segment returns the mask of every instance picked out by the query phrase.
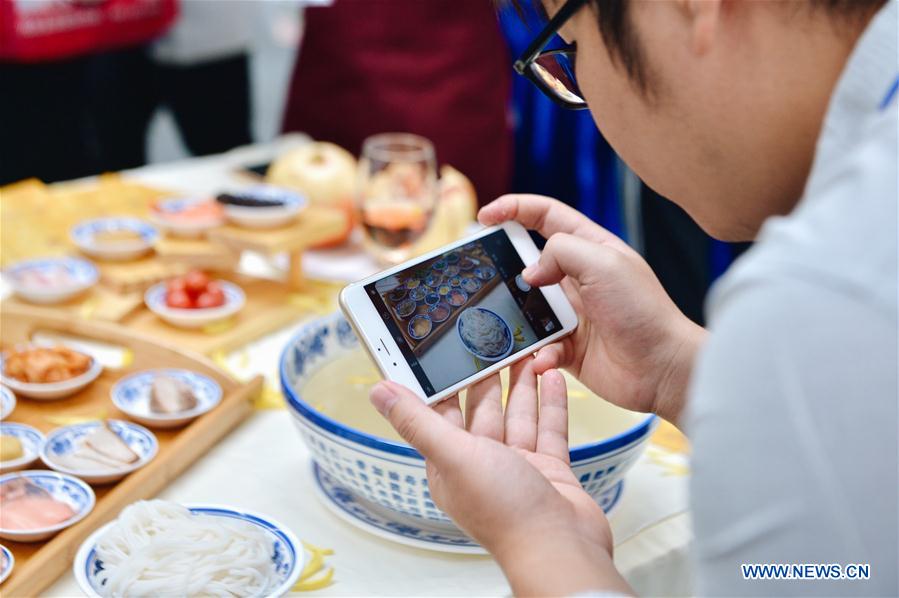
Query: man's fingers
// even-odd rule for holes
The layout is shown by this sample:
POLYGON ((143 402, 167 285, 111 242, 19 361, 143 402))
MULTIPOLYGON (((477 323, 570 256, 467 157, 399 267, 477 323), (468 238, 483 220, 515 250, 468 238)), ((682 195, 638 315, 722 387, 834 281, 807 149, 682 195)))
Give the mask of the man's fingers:
POLYGON ((410 390, 392 381, 381 381, 372 388, 370 399, 375 408, 386 418, 403 439, 415 448, 428 460, 432 460, 439 466, 455 459, 458 454, 458 448, 466 439, 464 432, 432 409, 410 390))
POLYGON ((573 279, 582 286, 598 281, 603 275, 605 270, 615 267, 613 261, 621 257, 616 250, 569 234, 559 233, 550 238, 536 263, 529 266, 522 272, 524 279, 533 286, 544 286, 558 283, 567 276, 573 279))
POLYGON ((464 428, 464 422, 460 406, 458 395, 453 395, 452 397, 440 402, 433 406, 434 411, 438 413, 457 428, 464 428))
POLYGON ((546 346, 540 349, 536 355, 532 366, 535 374, 541 375, 548 370, 564 367, 566 365, 565 361, 566 353, 563 340, 546 346))
POLYGON ((505 443, 510 446, 521 448, 530 451, 534 451, 536 446, 537 426, 537 379, 533 369, 533 358, 528 357, 510 366, 509 393, 505 413, 505 443))
POLYGON ((502 442, 504 437, 502 398, 502 387, 499 374, 495 374, 476 383, 468 389, 466 399, 465 420, 466 428, 474 435, 487 437, 502 442))
POLYGON ((558 458, 569 463, 568 433, 568 412, 567 389, 562 373, 555 369, 544 372, 540 381, 540 401, 536 452, 558 458))
POLYGON ((558 233, 574 234, 598 242, 623 243, 620 239, 573 208, 557 200, 544 196, 529 194, 512 194, 502 196, 481 209, 477 218, 483 225, 494 225, 513 219, 526 228, 536 231, 546 238, 558 233))

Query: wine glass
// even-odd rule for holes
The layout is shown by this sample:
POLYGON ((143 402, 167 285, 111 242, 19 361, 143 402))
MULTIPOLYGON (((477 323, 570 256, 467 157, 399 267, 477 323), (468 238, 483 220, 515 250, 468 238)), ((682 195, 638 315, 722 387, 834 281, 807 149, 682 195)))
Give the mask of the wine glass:
POLYGON ((409 258, 413 244, 425 233, 431 221, 438 193, 435 153, 432 143, 421 136, 404 133, 385 133, 369 137, 364 141, 359 169, 359 208, 366 248, 383 264, 396 264, 409 258))

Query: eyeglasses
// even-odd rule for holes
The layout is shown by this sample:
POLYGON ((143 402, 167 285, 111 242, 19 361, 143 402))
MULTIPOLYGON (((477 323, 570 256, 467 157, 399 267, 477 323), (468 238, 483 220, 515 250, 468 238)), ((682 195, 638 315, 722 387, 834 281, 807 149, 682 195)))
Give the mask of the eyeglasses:
POLYGON ((576 47, 544 51, 544 49, 565 23, 582 7, 586 4, 587 0, 568 0, 552 18, 512 67, 517 73, 526 77, 554 102, 567 109, 578 110, 588 108, 575 79, 576 47))

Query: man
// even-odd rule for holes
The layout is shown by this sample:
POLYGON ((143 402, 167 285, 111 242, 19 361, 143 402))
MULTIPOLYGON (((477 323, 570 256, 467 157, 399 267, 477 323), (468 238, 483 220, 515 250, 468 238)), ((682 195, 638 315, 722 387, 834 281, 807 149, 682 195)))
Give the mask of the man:
POLYGON ((567 468, 565 388, 556 367, 565 367, 597 393, 626 408, 653 412, 684 427, 693 442, 692 508, 695 528, 697 593, 709 595, 898 595, 897 578, 897 362, 897 19, 897 0, 737 1, 545 0, 552 21, 515 68, 569 107, 588 105, 605 137, 647 184, 685 209, 708 232, 724 240, 756 240, 756 244, 716 286, 709 303, 709 332, 678 313, 643 260, 618 239, 556 201, 534 196, 506 196, 481 210, 484 225, 514 219, 549 238, 544 254, 523 273, 532 286, 561 282, 581 318, 576 334, 512 368, 508 406, 503 414, 496 378, 470 389, 464 419, 455 398, 429 409, 409 391, 386 381, 372 389, 372 402, 427 460, 432 494, 440 506, 496 557, 517 594, 548 595, 630 591, 612 564, 612 538, 606 521, 567 468), (750 580, 741 564, 869 564, 869 578, 833 580, 750 580), (576 46, 577 60, 553 65, 537 53, 554 31, 576 46))

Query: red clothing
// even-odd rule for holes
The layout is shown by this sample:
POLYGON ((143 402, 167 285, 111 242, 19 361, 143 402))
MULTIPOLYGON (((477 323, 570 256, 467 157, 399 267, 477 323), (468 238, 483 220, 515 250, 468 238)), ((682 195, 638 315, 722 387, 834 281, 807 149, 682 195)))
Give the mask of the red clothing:
POLYGON ((511 175, 513 140, 507 112, 510 98, 511 66, 507 49, 490 0, 337 0, 332 7, 307 8, 305 39, 292 77, 283 131, 303 131, 318 139, 335 142, 358 155, 364 137, 381 132, 412 132, 426 137, 435 144, 438 162, 453 165, 472 179, 482 204, 507 191, 511 175))

